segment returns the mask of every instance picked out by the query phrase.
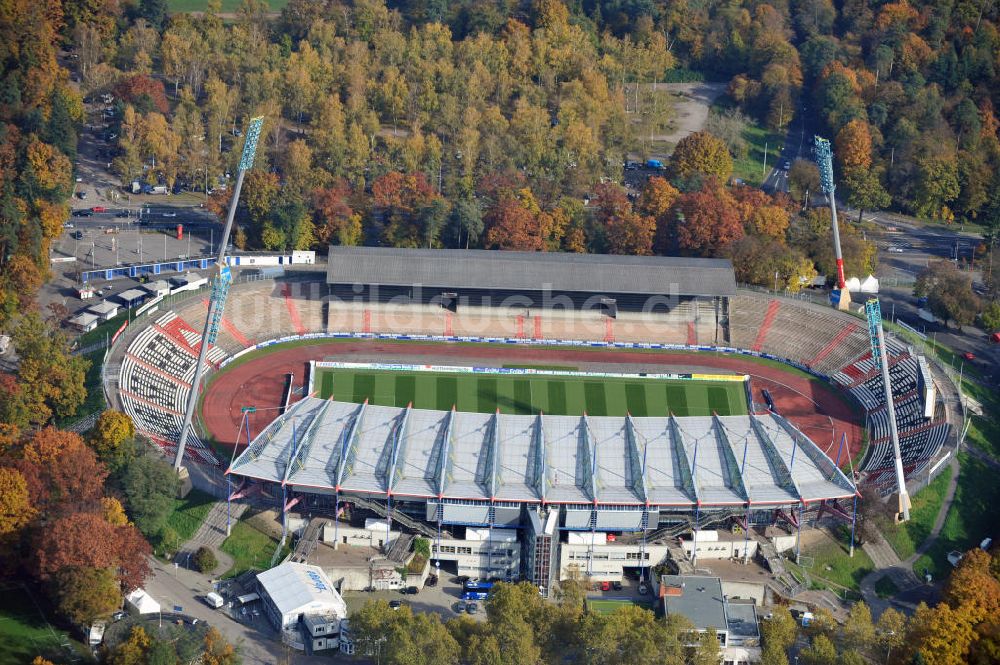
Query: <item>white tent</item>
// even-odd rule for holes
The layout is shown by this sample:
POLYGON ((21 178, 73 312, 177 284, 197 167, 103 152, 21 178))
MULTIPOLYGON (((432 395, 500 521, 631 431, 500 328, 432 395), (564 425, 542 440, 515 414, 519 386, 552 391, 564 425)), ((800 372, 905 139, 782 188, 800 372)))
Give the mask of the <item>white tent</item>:
POLYGON ((285 562, 276 567, 258 574, 257 579, 264 596, 268 615, 274 623, 282 628, 293 627, 304 614, 332 614, 340 618, 346 618, 347 614, 346 604, 324 571, 319 566, 290 562, 285 562))
POLYGON ((851 277, 845 280, 845 285, 848 291, 852 292, 856 292, 860 291, 861 287, 861 281, 856 277, 851 277))
POLYGON ((879 281, 871 274, 860 283, 860 292, 864 293, 875 294, 879 293, 879 281))
POLYGON ((130 593, 126 597, 126 602, 137 613, 141 615, 146 614, 159 613, 161 609, 161 605, 150 596, 143 589, 139 588, 130 593))

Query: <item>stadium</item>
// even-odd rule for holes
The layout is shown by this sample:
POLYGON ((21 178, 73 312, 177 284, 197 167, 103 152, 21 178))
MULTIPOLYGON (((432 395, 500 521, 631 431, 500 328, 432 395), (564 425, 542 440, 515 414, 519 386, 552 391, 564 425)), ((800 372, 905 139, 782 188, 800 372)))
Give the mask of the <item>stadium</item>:
MULTIPOLYGON (((670 559, 682 571, 700 557, 773 558, 774 548, 751 537, 751 526, 779 525, 791 534, 825 519, 852 522, 859 485, 870 484, 887 494, 896 488, 884 392, 864 320, 811 302, 738 290, 730 263, 720 260, 444 250, 331 247, 324 279, 310 271, 247 275, 232 286, 209 360, 199 422, 185 452, 188 468, 227 473, 234 500, 267 504, 289 513, 335 516, 332 540, 340 523, 371 515, 384 521, 386 545, 396 531, 427 535, 434 542, 434 558, 460 572, 486 578, 522 576, 543 587, 577 572, 599 579, 620 579, 627 568, 644 569, 670 559), (728 543, 699 541, 699 533, 712 526, 738 526, 743 536, 728 543)), ((108 397, 169 455, 174 452, 193 378, 207 300, 198 292, 153 300, 117 336, 104 368, 108 397)), ((888 356, 904 470, 909 479, 935 464, 951 434, 932 368, 908 346, 890 338, 888 356)))

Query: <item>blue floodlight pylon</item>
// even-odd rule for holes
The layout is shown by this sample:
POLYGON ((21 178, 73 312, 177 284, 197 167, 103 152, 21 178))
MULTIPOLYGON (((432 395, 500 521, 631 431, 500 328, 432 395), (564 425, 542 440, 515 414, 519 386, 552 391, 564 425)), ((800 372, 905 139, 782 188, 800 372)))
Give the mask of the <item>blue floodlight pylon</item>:
POLYGON ((200 348, 182 425, 180 431, 174 465, 175 472, 181 472, 186 443, 191 430, 194 411, 198 402, 200 391, 200 385, 208 348, 216 339, 229 285, 229 271, 226 260, 226 252, 246 171, 253 165, 264 116, 259 116, 250 120, 238 169, 237 176, 220 243, 217 261, 214 267, 213 284, 201 340, 200 348))

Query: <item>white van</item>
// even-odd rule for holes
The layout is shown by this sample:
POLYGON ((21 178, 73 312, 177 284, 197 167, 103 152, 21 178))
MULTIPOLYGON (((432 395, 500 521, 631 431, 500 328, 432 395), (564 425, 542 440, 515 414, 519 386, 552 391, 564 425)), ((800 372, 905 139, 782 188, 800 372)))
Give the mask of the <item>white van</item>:
POLYGON ((219 594, 215 592, 208 592, 204 597, 205 603, 214 609, 218 609, 224 606, 224 598, 219 594))

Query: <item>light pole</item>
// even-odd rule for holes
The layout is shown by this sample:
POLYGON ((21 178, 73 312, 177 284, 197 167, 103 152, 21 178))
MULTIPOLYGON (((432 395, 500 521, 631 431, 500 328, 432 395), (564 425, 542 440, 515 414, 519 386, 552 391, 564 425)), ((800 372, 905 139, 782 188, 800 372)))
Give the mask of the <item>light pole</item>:
POLYGON ((833 237, 837 270, 837 283, 840 294, 836 306, 840 309, 848 309, 850 302, 850 295, 845 283, 843 262, 835 196, 835 188, 832 159, 832 150, 829 140, 816 136, 814 149, 821 180, 821 186, 830 203, 833 237))
POLYGON ((217 331, 217 325, 221 316, 228 290, 228 284, 231 279, 225 257, 225 253, 246 171, 253 166, 257 144, 261 131, 263 116, 252 118, 249 124, 230 205, 220 244, 213 280, 212 292, 208 305, 198 358, 182 426, 180 432, 174 464, 174 468, 177 472, 181 470, 186 443, 192 424, 193 414, 199 398, 200 384, 208 346, 214 342, 217 331))

